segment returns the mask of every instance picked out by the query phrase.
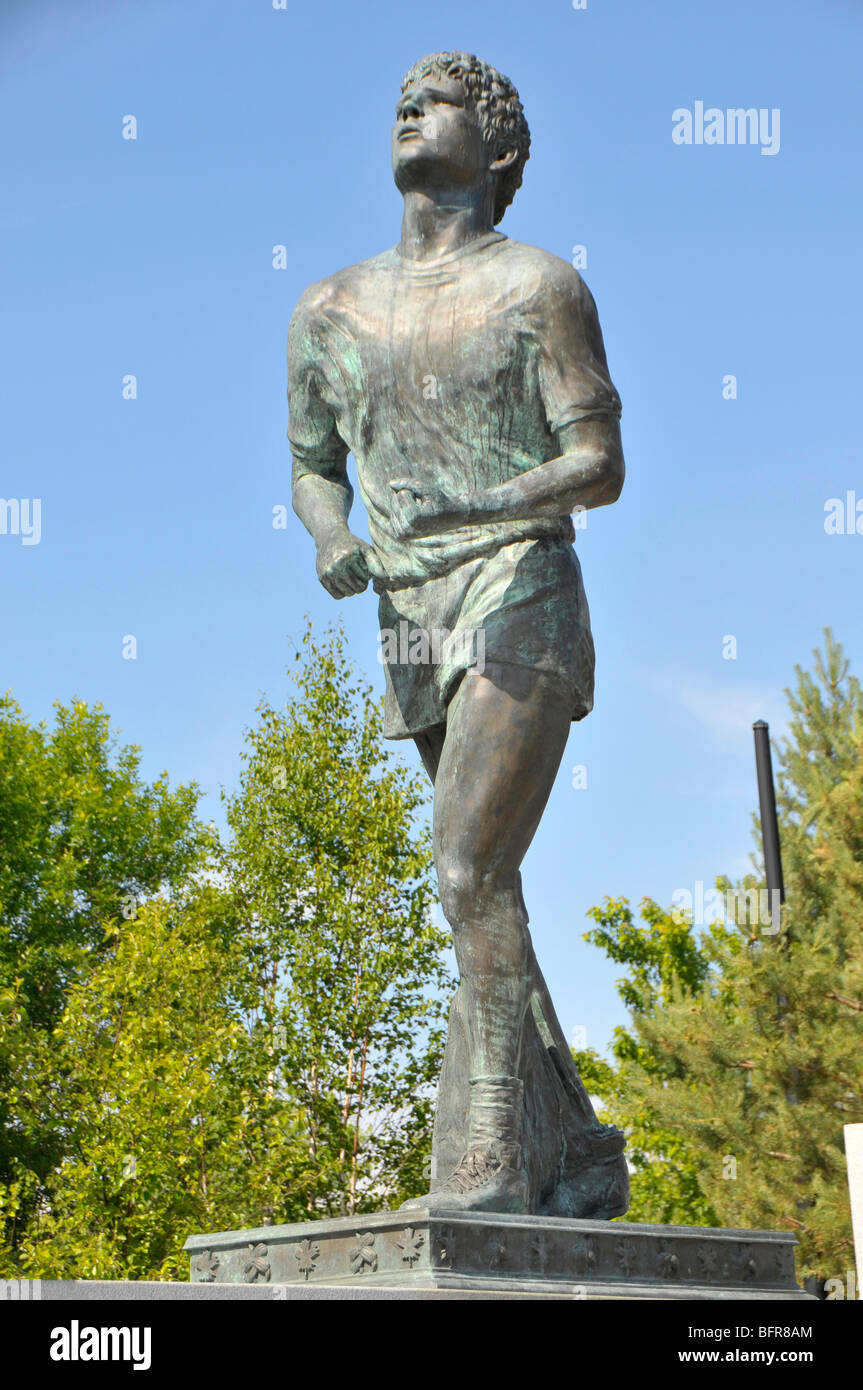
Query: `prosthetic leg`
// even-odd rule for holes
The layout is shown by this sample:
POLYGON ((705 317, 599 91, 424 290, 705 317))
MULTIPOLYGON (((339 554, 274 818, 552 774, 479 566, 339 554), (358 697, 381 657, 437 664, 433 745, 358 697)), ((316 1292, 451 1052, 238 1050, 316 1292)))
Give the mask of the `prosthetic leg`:
POLYGON ((524 1020, 518 1077, 470 1077, 467 1033, 458 992, 452 1006, 435 1119, 431 1192, 405 1204, 405 1209, 458 1210, 541 1214, 575 1218, 609 1219, 626 1213, 629 1199, 629 1175, 623 1152, 625 1139, 620 1129, 599 1123, 576 1068, 531 948, 529 1006, 524 1020))

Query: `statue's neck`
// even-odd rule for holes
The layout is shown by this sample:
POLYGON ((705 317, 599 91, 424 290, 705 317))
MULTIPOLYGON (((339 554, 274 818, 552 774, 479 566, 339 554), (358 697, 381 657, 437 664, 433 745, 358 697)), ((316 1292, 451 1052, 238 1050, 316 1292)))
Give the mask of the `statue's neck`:
POLYGON ((409 191, 405 192, 400 249, 402 255, 411 260, 433 259, 460 248, 477 237, 493 231, 491 193, 486 196, 480 190, 449 190, 437 192, 409 191))

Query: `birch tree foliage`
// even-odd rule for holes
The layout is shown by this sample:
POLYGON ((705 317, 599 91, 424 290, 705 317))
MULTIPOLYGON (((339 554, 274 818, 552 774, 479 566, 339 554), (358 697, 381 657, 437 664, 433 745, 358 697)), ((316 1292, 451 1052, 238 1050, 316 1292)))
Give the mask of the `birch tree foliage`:
POLYGON ((70 1119, 59 1122, 46 1098, 56 1087, 50 1064, 59 1057, 55 1035, 74 992, 114 955, 106 923, 131 917, 142 899, 189 883, 213 849, 213 832, 196 817, 198 793, 194 785, 170 787, 166 773, 149 782, 141 774, 141 749, 121 743, 104 709, 76 700, 55 704, 53 722, 31 723, 10 694, 0 698, 0 1227, 3 1265, 15 1268, 23 1231, 46 1206, 53 1178, 66 1158, 70 1119))
POLYGON ((434 1087, 441 1066, 447 991, 453 986, 441 955, 450 938, 435 918, 430 836, 423 811, 429 794, 421 774, 412 772, 384 745, 381 707, 346 659, 343 633, 335 629, 318 641, 308 628, 295 657, 293 698, 279 710, 263 699, 248 735, 239 790, 226 800, 230 838, 225 862, 239 911, 250 932, 261 985, 258 1026, 270 1050, 272 1088, 299 1117, 308 1162, 282 1203, 282 1213, 323 1215, 386 1207, 427 1186, 434 1087))
POLYGON ((40 1051, 30 1074, 30 1102, 41 1106, 43 1124, 54 1134, 61 1157, 44 1182, 39 1202, 15 1244, 18 1270, 48 1278, 188 1278, 188 1258, 181 1247, 189 1233, 258 1224, 280 1188, 297 1144, 282 1107, 277 1107, 266 1083, 266 1069, 248 1025, 255 987, 227 894, 203 886, 180 900, 153 899, 131 918, 105 924, 106 948, 92 972, 72 988, 62 1019, 40 1051))

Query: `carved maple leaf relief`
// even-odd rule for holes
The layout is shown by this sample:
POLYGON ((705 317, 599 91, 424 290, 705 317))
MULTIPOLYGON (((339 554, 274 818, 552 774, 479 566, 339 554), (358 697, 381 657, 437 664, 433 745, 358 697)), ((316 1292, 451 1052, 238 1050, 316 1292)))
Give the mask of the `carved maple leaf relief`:
POLYGON ((298 1263, 298 1271, 306 1281, 314 1270, 316 1262, 320 1255, 320 1245, 305 1238, 294 1251, 294 1256, 298 1263))
POLYGON ((421 1248, 424 1243, 424 1236, 408 1226, 400 1238, 396 1240, 396 1245, 402 1252, 402 1260, 412 1267, 413 1263, 419 1259, 421 1248))
POLYGON ((210 1251, 206 1250, 196 1259, 194 1267, 200 1276, 200 1282, 214 1282, 220 1263, 218 1256, 210 1251))

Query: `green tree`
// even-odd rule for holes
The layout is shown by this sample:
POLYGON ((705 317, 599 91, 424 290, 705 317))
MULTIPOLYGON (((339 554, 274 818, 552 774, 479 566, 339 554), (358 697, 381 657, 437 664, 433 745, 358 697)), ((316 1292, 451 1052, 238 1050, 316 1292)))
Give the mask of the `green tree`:
POLYGON ((440 995, 452 985, 440 956, 449 936, 434 921, 430 835, 419 816, 427 796, 421 781, 384 747, 381 704, 356 677, 346 658, 340 629, 317 642, 308 628, 295 664, 296 698, 280 711, 263 701, 249 739, 239 791, 228 799, 229 844, 225 862, 240 912, 253 937, 260 982, 259 1026, 270 1043, 272 1087, 299 1119, 304 1135, 303 1161, 288 1172, 277 1209, 282 1218, 380 1209, 422 1190, 430 1152, 432 1096, 442 1059, 444 1002, 440 995))
POLYGON ((140 777, 140 748, 120 745, 104 710, 78 702, 56 705, 54 729, 30 725, 9 695, 0 698, 0 989, 9 989, 17 979, 16 992, 32 1026, 50 1028, 63 1011, 68 986, 103 946, 103 923, 111 917, 133 912, 136 901, 185 881, 209 849, 209 833, 195 817, 199 792, 193 784, 170 790, 166 773, 150 785, 140 777))
MULTIPOLYGON (((612 1117, 631 1131, 636 1175, 631 1219, 674 1219, 706 1224, 791 1229, 798 1236, 803 1271, 822 1278, 841 1276, 853 1263, 841 1125, 858 1117, 863 1099, 863 1051, 860 1047, 860 1014, 863 1010, 863 870, 863 714, 860 691, 839 646, 827 631, 824 653, 815 653, 815 676, 797 669, 797 688, 788 694, 792 715, 788 737, 777 750, 778 801, 787 893, 782 932, 774 936, 746 913, 694 935, 691 924, 647 901, 642 907, 642 926, 636 926, 627 903, 610 901, 592 913, 599 927, 587 935, 630 969, 620 990, 630 1010, 630 1028, 616 1031, 611 1065, 588 1056, 580 1059, 612 1117)), ((737 887, 761 888, 757 875, 737 887)))
POLYGON ((212 835, 195 817, 198 793, 194 786, 169 789, 166 774, 149 784, 141 778, 139 749, 120 746, 103 709, 79 702, 56 706, 54 728, 29 724, 11 696, 0 698, 0 1213, 13 1250, 28 1220, 44 1200, 46 1181, 65 1153, 63 1128, 53 1127, 33 1082, 76 983, 88 978, 106 951, 105 922, 134 912, 137 900, 180 884, 207 861, 212 835))
POLYGON ((666 912, 650 899, 643 899, 638 923, 626 899, 608 900, 588 912, 597 924, 584 938, 602 947, 612 960, 629 968, 629 974, 618 982, 619 993, 630 1012, 631 1026, 614 1029, 611 1064, 591 1049, 573 1053, 588 1091, 604 1101, 604 1117, 622 1126, 627 1132, 627 1155, 632 1167, 629 1219, 661 1224, 719 1224, 718 1215, 700 1187, 697 1143, 675 1126, 666 1126, 658 1116, 653 1099, 681 1069, 676 1058, 665 1055, 646 1035, 644 1022, 679 998, 693 999, 709 974, 709 957, 696 940, 689 923, 678 913, 666 912))
POLYGON ((224 849, 194 818, 196 791, 140 781, 137 750, 118 750, 104 713, 79 705, 59 711, 57 732, 31 728, 7 701, 3 766, 12 795, 5 806, 2 872, 6 929, 0 1002, 0 1065, 7 1144, 0 1199, 4 1228, 0 1272, 38 1277, 185 1278, 184 1241, 190 1232, 386 1206, 423 1188, 429 1152, 433 1085, 441 1063, 447 973, 440 953, 449 938, 432 917, 431 857, 422 783, 382 746, 381 709, 347 666, 341 632, 316 643, 308 631, 298 658, 294 699, 281 711, 262 702, 236 795, 226 797, 230 835, 224 849))
POLYGON ((151 900, 131 919, 106 924, 104 948, 93 970, 72 986, 64 1013, 31 1073, 33 1093, 42 1099, 48 1124, 62 1137, 62 1155, 19 1242, 17 1267, 30 1276, 93 1278, 186 1278, 189 1265, 181 1247, 190 1231, 259 1224, 269 1193, 267 1183, 279 1152, 291 1147, 291 1134, 266 1087, 266 1061, 247 1024, 256 989, 228 895, 214 887, 201 887, 178 901, 151 900))

